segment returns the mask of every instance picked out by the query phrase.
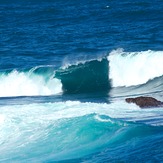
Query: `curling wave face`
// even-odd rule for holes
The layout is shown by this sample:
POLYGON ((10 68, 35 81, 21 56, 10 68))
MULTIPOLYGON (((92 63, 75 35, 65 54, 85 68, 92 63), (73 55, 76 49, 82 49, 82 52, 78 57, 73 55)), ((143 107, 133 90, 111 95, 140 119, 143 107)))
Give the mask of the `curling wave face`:
POLYGON ((97 60, 85 61, 84 63, 80 63, 80 62, 76 65, 71 65, 66 68, 62 68, 56 71, 55 76, 57 78, 61 80, 63 87, 63 91, 66 93, 81 93, 100 92, 108 92, 111 87, 110 82, 108 78, 109 71, 108 68, 108 60, 105 58, 100 59, 102 60, 97 60))

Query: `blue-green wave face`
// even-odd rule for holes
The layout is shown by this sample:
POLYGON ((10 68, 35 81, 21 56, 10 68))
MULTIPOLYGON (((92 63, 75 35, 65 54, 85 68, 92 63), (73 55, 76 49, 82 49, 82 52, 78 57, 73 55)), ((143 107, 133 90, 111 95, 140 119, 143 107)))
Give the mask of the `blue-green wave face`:
POLYGON ((147 111, 142 111, 135 106, 131 106, 119 102, 110 104, 86 103, 82 103, 78 101, 66 101, 68 102, 45 103, 3 106, 0 107, 1 112, 0 115, 0 132, 1 130, 0 141, 1 146, 0 151, 0 162, 14 162, 18 161, 25 162, 57 162, 61 161, 72 162, 80 162, 84 161, 93 162, 105 162, 106 160, 111 161, 117 160, 118 161, 132 161, 133 157, 137 161, 143 160, 145 161, 149 159, 149 151, 155 154, 155 157, 150 156, 151 161, 161 161, 163 140, 163 131, 162 122, 159 118, 160 110, 156 109, 147 111), (144 120, 143 122, 139 123, 139 119, 144 120))
POLYGON ((109 75, 108 68, 109 70, 108 60, 105 58, 103 58, 105 59, 88 61, 84 63, 80 63, 76 65, 72 65, 64 69, 62 68, 56 71, 55 76, 57 78, 61 80, 64 93, 81 93, 100 92, 108 92, 111 86, 110 85, 109 79, 108 76, 109 75))

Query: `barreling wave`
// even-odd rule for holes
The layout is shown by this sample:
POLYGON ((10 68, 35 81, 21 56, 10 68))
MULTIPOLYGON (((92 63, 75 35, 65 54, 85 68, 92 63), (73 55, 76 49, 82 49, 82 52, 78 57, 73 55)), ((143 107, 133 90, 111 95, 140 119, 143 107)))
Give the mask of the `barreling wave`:
POLYGON ((109 72, 108 67, 108 62, 107 58, 104 58, 100 60, 95 60, 87 61, 83 63, 80 63, 76 65, 71 65, 66 68, 62 68, 56 71, 55 76, 57 78, 61 80, 63 87, 63 91, 66 93, 79 93, 98 92, 108 92, 111 87, 110 82, 108 76, 109 72))
POLYGON ((103 91, 109 93, 112 88, 119 88, 118 92, 122 92, 127 90, 125 89, 124 91, 124 87, 129 89, 128 92, 135 93, 137 90, 137 94, 153 92, 163 90, 163 85, 162 81, 163 73, 163 51, 151 51, 151 50, 139 52, 124 52, 123 49, 120 49, 112 51, 107 58, 105 58, 98 60, 87 61, 67 66, 56 71, 55 77, 61 80, 63 87, 63 91, 66 93, 78 93, 85 92, 83 93, 94 92, 99 92, 103 91))
POLYGON ((70 64, 66 67, 60 67, 58 70, 56 67, 48 65, 46 66, 38 66, 26 71, 21 72, 16 70, 6 73, 0 73, 0 97, 17 96, 40 96, 53 95, 61 93, 65 94, 96 93, 105 93, 122 94, 126 95, 125 91, 130 95, 161 91, 163 90, 163 84, 162 80, 163 76, 163 51, 151 51, 151 50, 140 52, 125 52, 121 49, 113 51, 106 57, 100 59, 88 60, 80 62, 76 62, 75 64, 70 64))

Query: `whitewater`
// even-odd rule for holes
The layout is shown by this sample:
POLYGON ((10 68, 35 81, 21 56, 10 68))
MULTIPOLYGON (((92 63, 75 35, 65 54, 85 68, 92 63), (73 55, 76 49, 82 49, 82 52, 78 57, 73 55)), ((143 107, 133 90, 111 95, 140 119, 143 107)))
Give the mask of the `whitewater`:
POLYGON ((110 73, 109 75, 110 79, 113 79, 113 83, 112 83, 114 87, 123 86, 127 86, 138 85, 143 84, 157 77, 159 77, 163 75, 163 69, 162 62, 163 64, 163 59, 162 54, 163 56, 163 51, 150 51, 152 50, 137 52, 124 52, 123 49, 120 49, 112 51, 108 58, 110 66, 110 73))

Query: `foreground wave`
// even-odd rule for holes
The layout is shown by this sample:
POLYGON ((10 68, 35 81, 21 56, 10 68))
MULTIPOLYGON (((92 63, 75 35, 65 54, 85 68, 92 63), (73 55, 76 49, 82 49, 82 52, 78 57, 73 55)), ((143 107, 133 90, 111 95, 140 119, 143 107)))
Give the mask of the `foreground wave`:
POLYGON ((150 161, 160 161, 162 157, 163 133, 163 122, 160 116, 160 109, 157 108, 149 110, 142 110, 135 105, 130 105, 121 101, 111 103, 113 104, 83 103, 76 101, 69 101, 65 102, 48 103, 0 106, 0 129, 1 133, 0 138, 0 142, 1 146, 0 151, 0 162, 13 162, 21 160, 21 162, 36 162, 60 161, 67 160, 71 162, 79 162, 79 158, 86 161, 94 161, 97 156, 99 161, 110 160, 118 160, 127 161, 132 159, 133 156, 137 160, 147 160, 149 151, 154 154, 154 157, 150 156, 150 161))

